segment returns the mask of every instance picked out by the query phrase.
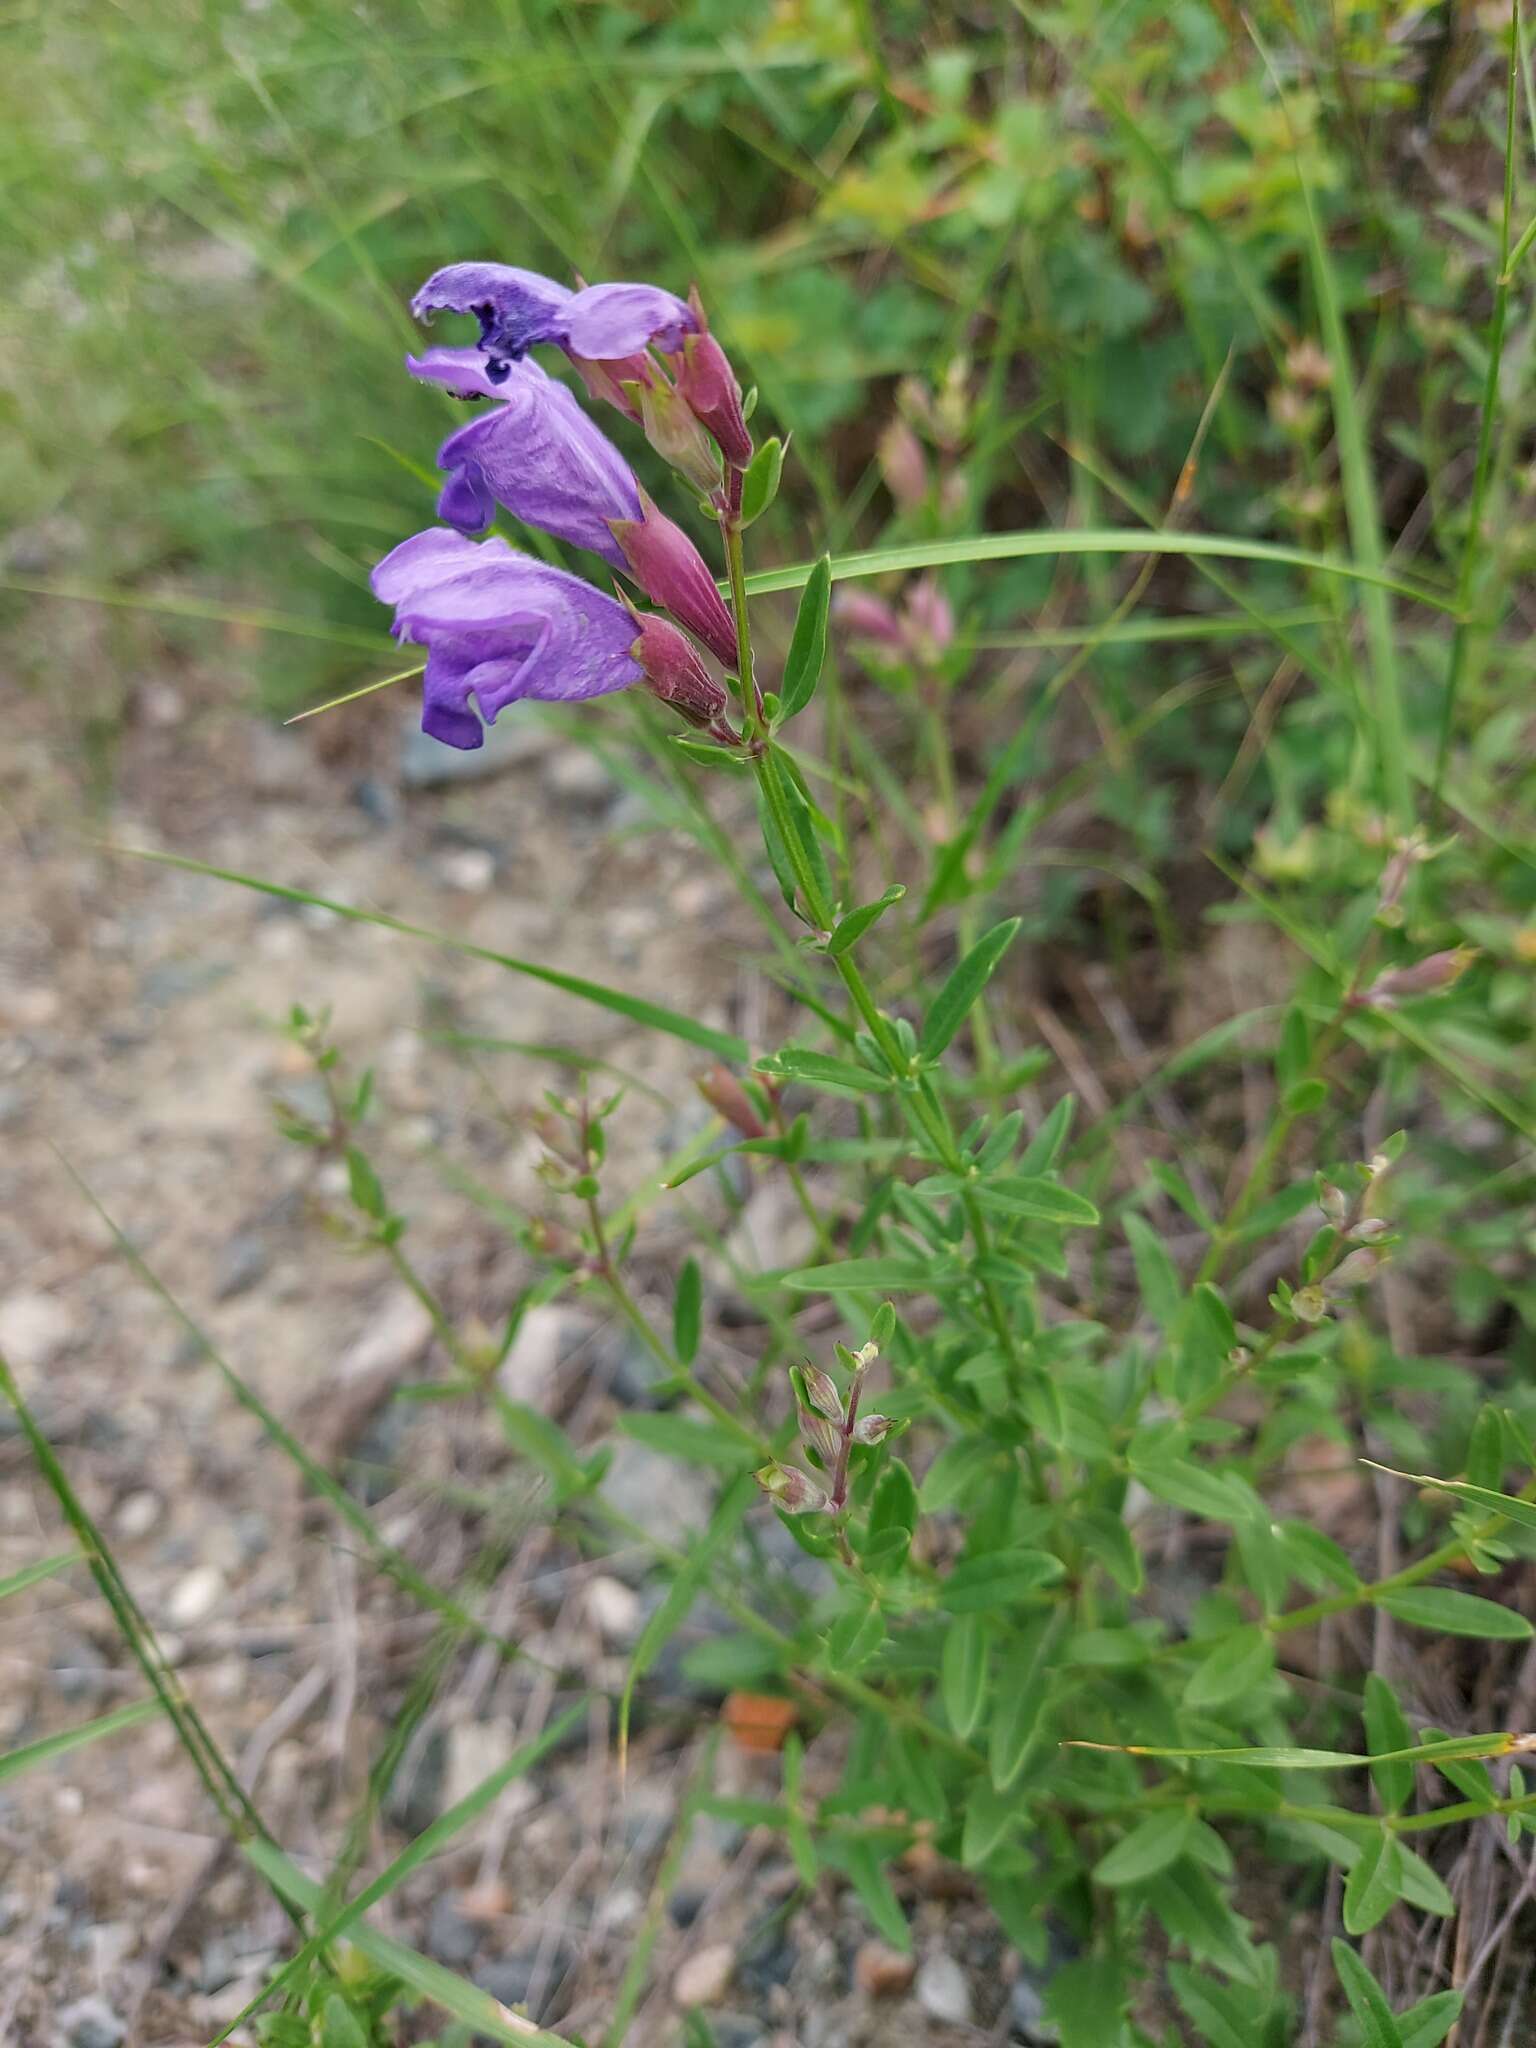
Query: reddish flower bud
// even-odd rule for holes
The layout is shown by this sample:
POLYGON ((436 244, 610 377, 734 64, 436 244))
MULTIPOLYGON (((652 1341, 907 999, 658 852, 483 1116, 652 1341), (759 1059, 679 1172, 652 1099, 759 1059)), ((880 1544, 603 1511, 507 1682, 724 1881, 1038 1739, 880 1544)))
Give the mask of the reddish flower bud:
POLYGON ((904 510, 914 510, 926 502, 929 486, 927 457, 918 438, 906 421, 898 417, 892 420, 881 434, 877 447, 877 456, 882 475, 893 500, 904 510))
POLYGON ((1475 948, 1459 947, 1431 955, 1409 967, 1391 970, 1381 976, 1366 990, 1353 998, 1353 1006, 1381 1009, 1395 1008, 1402 1000, 1447 989, 1457 981, 1475 957, 1475 948))
POLYGON ((720 460, 705 428, 678 388, 651 383, 630 386, 630 395, 637 399, 645 435, 651 446, 697 489, 708 495, 721 488, 720 460))
POLYGON ((642 490, 640 520, 610 520, 609 525, 641 587, 699 637, 723 664, 734 670, 738 658, 733 620, 698 550, 679 526, 662 514, 642 490))
POLYGON ((879 1444, 898 1426, 895 1418, 877 1414, 869 1414, 857 1420, 852 1437, 857 1444, 868 1446, 879 1444))
POLYGON ((635 614, 639 631, 630 653, 644 671, 646 686, 654 696, 673 707, 689 722, 705 730, 713 726, 726 708, 727 698, 723 687, 708 673, 692 643, 675 624, 655 613, 635 614))
POLYGON ((1369 1248, 1362 1248, 1351 1253, 1321 1282, 1323 1294, 1330 1299, 1337 1299, 1353 1289, 1371 1281, 1385 1263, 1385 1254, 1369 1248))
POLYGON ((913 652, 921 660, 932 662, 942 657, 954 639, 955 625, 952 607, 935 578, 926 576, 916 582, 907 595, 904 608, 913 652))
POLYGON ((1362 1219, 1347 1232, 1348 1241, 1365 1245, 1378 1243, 1391 1233, 1393 1226, 1388 1219, 1380 1217, 1368 1217, 1362 1219))
POLYGON ((753 456, 753 442, 744 417, 740 387, 723 349, 708 330, 696 288, 690 291, 689 306, 699 323, 699 330, 684 338, 678 388, 691 411, 711 433, 728 462, 738 470, 746 469, 753 456))
POLYGON ((753 1474, 758 1483, 780 1509, 791 1514, 822 1511, 830 1504, 827 1493, 796 1468, 769 1464, 753 1474))
POLYGON ((835 1466, 840 1451, 841 1435, 839 1428, 824 1416, 800 1409, 798 1417, 803 1439, 819 1453, 827 1467, 835 1466))
POLYGON ((905 653, 906 636, 901 622, 892 608, 879 598, 859 590, 846 589, 837 591, 832 602, 832 615, 847 632, 849 637, 873 642, 896 653, 905 653))
POLYGON ((739 1080, 724 1067, 717 1064, 698 1078, 696 1084, 705 1101, 745 1138, 758 1139, 767 1136, 767 1129, 739 1080))

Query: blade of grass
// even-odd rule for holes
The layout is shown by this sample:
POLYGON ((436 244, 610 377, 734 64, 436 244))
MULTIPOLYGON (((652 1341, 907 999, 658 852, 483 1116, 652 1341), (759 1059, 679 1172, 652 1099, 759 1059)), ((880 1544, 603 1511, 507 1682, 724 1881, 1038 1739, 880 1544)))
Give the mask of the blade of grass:
POLYGON ((300 1976, 327 1948, 345 1936, 356 1940, 354 1930, 364 1914, 384 1899, 424 1863, 447 1848, 463 1830, 479 1818, 511 1783, 523 1776, 561 1740, 587 1708, 581 1700, 489 1774, 471 1792, 432 1823, 375 1878, 321 1927, 262 1989, 260 1993, 208 2045, 215 2047, 300 1976))
POLYGON ((743 1064, 750 1055, 745 1041, 652 1002, 443 933, 389 915, 329 899, 314 892, 287 886, 160 850, 109 845, 109 852, 200 874, 282 900, 327 910, 344 920, 371 925, 484 960, 587 1001, 641 1025, 695 1044, 723 1059, 743 1064))
MULTIPOLYGON (((1507 81, 1505 155, 1500 234, 1500 258, 1486 343, 1487 360, 1473 482, 1467 514, 1468 523, 1457 586, 1459 617, 1453 632, 1435 758, 1432 798, 1438 804, 1448 765, 1456 709, 1474 630, 1469 615, 1483 540, 1482 528, 1494 454, 1494 425, 1497 412, 1510 287, 1516 262, 1511 255, 1517 97, 1521 21, 1519 0, 1512 0, 1511 46, 1507 81)), ((1522 252, 1536 226, 1535 220, 1521 243, 1522 252)))
POLYGON ((81 1560, 82 1552, 72 1550, 25 1567, 0 1582, 0 1600, 53 1576, 67 1567, 81 1560))
MULTIPOLYGON (((516 2048, 573 2048, 565 2038, 512 2015, 491 1995, 405 1945, 362 1925, 355 1925, 350 1937, 354 1946, 380 1968, 481 2035, 516 2048)), ((313 1911, 323 1896, 322 1886, 305 1877, 280 1849, 266 1840, 242 1844, 247 1859, 273 1890, 293 1908, 313 1911)))
POLYGON ((83 1724, 37 1740, 0 1755, 0 1784, 38 1765, 153 1718, 161 1711, 159 1702, 151 1700, 134 1703, 83 1724))
MULTIPOLYGON (((899 544, 833 558, 833 582, 929 568, 1043 556, 1145 554, 1254 561, 1309 570, 1380 588, 1436 610, 1455 616, 1457 600, 1368 563, 1350 561, 1282 544, 1234 536, 1199 533, 1086 528, 1058 531, 1028 531, 899 544)), ((749 574, 745 583, 749 596, 802 588, 815 566, 814 562, 749 574)))
MULTIPOLYGON (((36 1420, 5 1358, 0 1355, 0 1394, 13 1409, 37 1466, 74 1535, 120 1631, 188 1755, 216 1810, 240 1844, 271 1838, 257 1810, 197 1712, 128 1587, 102 1535, 77 1494, 59 1458, 36 1420)), ((285 1908, 302 1929, 302 1917, 284 1902, 285 1908)))

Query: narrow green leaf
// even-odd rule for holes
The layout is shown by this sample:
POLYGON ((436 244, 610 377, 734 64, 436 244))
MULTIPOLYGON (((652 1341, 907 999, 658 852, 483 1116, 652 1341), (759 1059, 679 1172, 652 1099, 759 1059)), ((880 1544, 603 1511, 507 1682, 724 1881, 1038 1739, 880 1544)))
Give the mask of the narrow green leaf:
POLYGON ((884 1618, 878 1606, 856 1608, 841 1616, 833 1625, 826 1638, 826 1663, 830 1669, 840 1672, 856 1671, 880 1648, 885 1636, 884 1618))
POLYGON ((1361 1460, 1377 1469, 1408 1481, 1414 1486, 1434 1489, 1453 1494, 1470 1505, 1481 1507, 1527 1528, 1536 1529, 1536 1503, 1488 1487, 1421 1474, 1406 1473, 1370 1460, 1361 1460))
POLYGON ((852 1096, 889 1092, 894 1085, 891 1079, 852 1062, 803 1048, 787 1047, 777 1054, 763 1058, 758 1064, 758 1071, 789 1081, 797 1081, 835 1093, 852 1096))
POLYGON ((1168 1966, 1169 1981, 1182 2010, 1198 2030, 1205 2048, 1255 2048, 1257 2015, 1253 2009, 1252 1992, 1246 1987, 1237 1991, 1184 1964, 1175 1962, 1168 1966))
POLYGON ((1120 1965, 1107 1956, 1093 1956, 1069 1963, 1052 1975, 1045 1997, 1046 2015, 1054 2025, 1061 2048, 1114 2048, 1120 2039, 1128 1992, 1120 1965))
POLYGON ((67 1567, 82 1560, 80 1551, 71 1551, 28 1565, 6 1578, 0 1580, 0 1600, 8 1597, 55 1575, 67 1567))
POLYGON ((992 1633, 984 1616, 974 1612, 960 1615, 946 1630, 941 1654, 940 1689, 944 1710, 952 1731, 962 1740, 968 1739, 980 1720, 987 1693, 992 1633))
POLYGON ((325 909, 344 921, 368 924, 490 962, 510 972, 543 983, 623 1017, 648 1029, 660 1031, 698 1046, 729 1062, 744 1065, 751 1055, 745 1041, 707 1026, 691 1017, 593 982, 511 956, 460 938, 380 913, 171 853, 147 849, 114 848, 116 852, 218 879, 277 899, 325 909))
POLYGON ((877 1932, 903 1953, 911 1952, 911 1932, 885 1869, 885 1859, 877 1843, 867 1836, 829 1832, 822 1837, 822 1859, 844 1870, 877 1932))
POLYGON ((1001 1612, 1026 1595, 1061 1579, 1065 1567, 1053 1553, 1036 1549, 1017 1548, 959 1562, 939 1585, 939 1602, 952 1614, 1001 1612))
POLYGON ((1517 1641, 1531 1638, 1534 1626, 1524 1615, 1484 1598, 1450 1589, 1418 1586, 1378 1596, 1377 1604, 1393 1617, 1409 1625, 1447 1634, 1493 1640, 1517 1641))
POLYGON ((697 1354, 701 1333, 702 1311, 702 1279, 697 1261, 690 1256, 683 1264, 678 1277, 674 1302, 674 1349, 678 1359, 685 1366, 691 1366, 697 1354))
POLYGON ((1194 1711, 1214 1709, 1251 1694, 1264 1686, 1274 1669, 1275 1653, 1272 1635, 1255 1624, 1236 1629, 1217 1643, 1195 1670, 1184 1692, 1184 1706, 1194 1711))
POLYGON ((1458 1991, 1444 1991, 1430 1996, 1395 2016, 1403 2048, 1439 2048, 1460 2015, 1464 2002, 1464 1995, 1458 1991))
POLYGON ((1184 1291, 1178 1272, 1164 1246, 1160 1235, 1146 1219, 1133 1211, 1127 1211, 1121 1220, 1132 1251, 1140 1295, 1146 1309, 1166 1336, 1176 1328, 1182 1308, 1184 1291))
MULTIPOLYGON (((1357 562, 1244 537, 1142 529, 1066 529, 1054 528, 894 545, 836 558, 831 571, 834 581, 978 562, 1067 555, 1163 555, 1257 561, 1307 569, 1392 590, 1436 610, 1453 614, 1457 608, 1455 598, 1357 562)), ((755 573, 747 578, 748 593, 754 595, 801 587, 808 579, 814 565, 805 564, 755 573)))
POLYGON ((935 1060, 951 1042, 1021 927, 1022 920, 1016 917, 1001 922, 985 934, 958 963, 939 992, 925 1018, 919 1045, 920 1056, 926 1060, 935 1060))
POLYGON ((1331 1945, 1334 1966, 1352 2011, 1361 2029, 1363 2048, 1405 2048, 1403 2035, 1377 1982, 1358 1955, 1342 1940, 1335 1938, 1331 1945))
POLYGON ((1183 1853, 1198 1818, 1192 1808, 1182 1805, 1150 1815, 1108 1851, 1091 1872, 1096 1882, 1113 1888, 1142 1882, 1176 1861, 1183 1853))
POLYGON ((975 1195, 989 1208, 1066 1227, 1090 1227, 1099 1224, 1100 1213, 1090 1201, 1055 1182, 1041 1177, 1008 1175, 977 1182, 975 1195))
POLYGON ((1051 1677, 1051 1655, 1059 1634, 1060 1616, 1042 1614, 1026 1623, 1013 1649, 1002 1665, 997 1689, 998 1703, 991 1724, 988 1756, 992 1784, 999 1793, 1006 1792, 1019 1776, 1039 1735, 1051 1677))
POLYGON ((1402 1894, 1402 1855, 1395 1836, 1383 1827, 1367 1840, 1346 1881, 1343 1899, 1343 1920, 1347 1932, 1356 1937, 1367 1933, 1380 1922, 1402 1894))
POLYGON ((115 1710, 86 1723, 62 1730, 0 1755, 0 1783, 87 1745, 153 1718, 160 1710, 158 1701, 146 1700, 115 1710))
POLYGON ((838 921, 828 941, 827 950, 832 957, 839 957, 849 951, 884 914, 891 907, 906 895, 905 885, 894 884, 878 899, 857 908, 838 921))
POLYGON ((985 1778, 976 1778, 966 1799, 963 1818, 960 1860, 965 1869, 977 1870, 987 1862, 1010 1832, 1018 1828, 1024 1815, 1002 1798, 985 1778))
MULTIPOLYGON (((1413 1731, 1390 1685, 1378 1672, 1372 1671, 1365 1680, 1363 1717, 1369 1748, 1375 1754, 1411 1749, 1414 1745, 1413 1731)), ((1413 1794, 1415 1770, 1409 1761, 1373 1764, 1371 1774, 1385 1810, 1391 1814, 1401 1811, 1413 1794)))
POLYGON ((826 654, 831 583, 831 558, 825 555, 810 569, 798 610, 780 693, 780 722, 798 714, 811 701, 820 680, 826 654))
POLYGON ((1076 1107, 1076 1097, 1069 1092, 1060 1098, 1043 1121, 1018 1162, 1020 1174, 1026 1177, 1042 1176, 1051 1169, 1069 1133, 1076 1107))
MULTIPOLYGON (((381 1969, 479 2034, 514 2048, 572 2048, 565 2038, 524 2020, 504 2019, 504 2008, 493 1997, 454 1972, 362 1924, 354 1922, 347 1934, 351 1943, 381 1969)), ((307 1878, 275 1846, 258 1839, 242 1843, 243 1854, 272 1888, 304 1911, 313 1912, 324 1901, 323 1887, 307 1878)))
POLYGON ((937 1277, 934 1267, 899 1257, 854 1258, 803 1269, 783 1275, 782 1284, 793 1291, 832 1293, 859 1290, 894 1292, 931 1291, 937 1277))
POLYGON ((751 462, 742 477, 740 512, 740 523, 743 528, 749 526, 769 508, 778 492, 783 467, 784 449, 782 441, 776 436, 764 440, 754 453, 751 462))
POLYGON ((387 1207, 380 1181, 371 1163, 357 1146, 348 1146, 346 1153, 346 1161, 350 1199, 359 1211, 374 1221, 383 1222, 387 1214, 387 1207))

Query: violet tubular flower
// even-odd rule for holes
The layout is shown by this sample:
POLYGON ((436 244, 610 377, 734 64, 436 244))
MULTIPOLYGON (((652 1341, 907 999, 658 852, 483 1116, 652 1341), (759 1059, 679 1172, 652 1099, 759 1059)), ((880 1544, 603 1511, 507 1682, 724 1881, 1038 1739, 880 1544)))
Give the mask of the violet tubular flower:
POLYGON ((412 300, 413 315, 424 321, 440 310, 475 315, 481 326, 481 348, 492 359, 518 361, 532 346, 552 342, 574 360, 618 365, 654 346, 674 354, 700 323, 688 305, 662 288, 642 283, 618 282, 571 289, 537 273, 495 263, 460 263, 443 267, 427 280, 412 300))
POLYGON ((482 718, 491 723, 506 704, 526 698, 575 702, 620 690, 642 680, 643 670, 634 654, 636 622, 624 605, 580 579, 520 553, 498 537, 478 543, 447 529, 430 529, 403 542, 377 565, 370 580, 375 596, 395 608, 394 636, 427 647, 421 726, 429 735, 462 750, 483 746, 482 718))
POLYGON ((532 362, 495 363, 475 350, 432 349, 423 358, 406 358, 413 375, 442 384, 459 397, 491 397, 493 407, 453 433, 438 450, 437 463, 449 476, 438 503, 438 515, 465 534, 481 533, 491 524, 499 501, 524 523, 600 555, 617 569, 628 565, 610 522, 641 518, 640 488, 629 465, 566 388, 532 362))
POLYGON ((495 363, 472 349, 435 348, 406 361, 413 374, 466 398, 490 397, 491 408, 452 434, 438 452, 438 465, 449 473, 438 504, 438 515, 465 534, 481 533, 491 524, 498 501, 526 524, 594 552, 630 575, 654 601, 672 611, 724 664, 735 665, 735 624, 696 546, 646 497, 629 465, 566 388, 530 361, 495 363))

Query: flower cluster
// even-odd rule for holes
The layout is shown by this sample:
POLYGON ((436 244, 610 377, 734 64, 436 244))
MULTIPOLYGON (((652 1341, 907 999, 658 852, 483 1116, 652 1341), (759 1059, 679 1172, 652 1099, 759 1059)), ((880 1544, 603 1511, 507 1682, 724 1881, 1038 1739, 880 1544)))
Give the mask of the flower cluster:
POLYGON ((838 1361, 853 1375, 846 1402, 832 1375, 808 1363, 790 1369, 803 1447, 808 1460, 818 1468, 827 1483, 819 1483, 798 1467, 777 1463, 763 1467, 754 1475, 760 1487, 782 1511, 792 1514, 828 1512, 838 1516, 848 1507, 850 1462, 854 1446, 878 1446, 898 1427, 893 1418, 878 1413, 859 1413, 865 1377, 880 1352, 873 1340, 854 1354, 837 1345, 838 1361))
POLYGON ((426 646, 422 728, 455 748, 475 748, 503 705, 522 698, 573 702, 642 683, 696 727, 732 742, 725 690, 704 664, 695 640, 728 670, 736 667, 736 622, 693 541, 646 496, 629 464, 568 390, 527 355, 538 344, 563 351, 591 395, 642 425, 653 445, 724 513, 753 451, 737 382, 694 293, 686 302, 655 286, 622 282, 570 289, 535 273, 497 264, 468 262, 441 269, 417 292, 412 309, 424 321, 441 311, 473 314, 481 327, 478 347, 432 347, 406 361, 412 374, 466 401, 488 401, 488 409, 446 439, 436 457, 445 478, 436 509, 445 526, 412 536, 386 556, 372 574, 373 592, 395 610, 394 637, 426 646), (526 525, 598 556, 662 610, 647 612, 493 538, 481 540, 501 506, 526 525))

